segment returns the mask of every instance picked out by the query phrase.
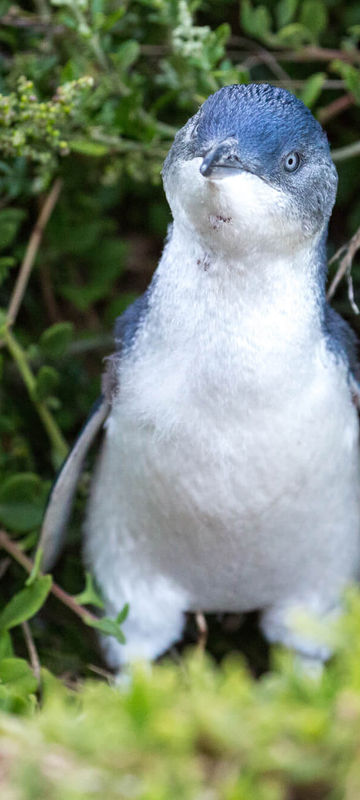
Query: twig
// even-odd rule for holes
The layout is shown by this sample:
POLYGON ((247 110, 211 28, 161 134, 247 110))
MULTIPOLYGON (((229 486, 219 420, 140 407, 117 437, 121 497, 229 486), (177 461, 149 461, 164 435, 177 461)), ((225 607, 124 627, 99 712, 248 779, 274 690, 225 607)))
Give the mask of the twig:
MULTIPOLYGON (((166 145, 160 141, 145 143, 133 140, 125 139, 115 135, 104 134, 99 128, 95 127, 90 130, 90 136, 93 140, 103 144, 116 152, 124 153, 133 152, 140 152, 144 155, 163 157, 166 145)), ((177 131, 177 129, 164 123, 157 123, 158 127, 166 138, 173 138, 177 131)), ((69 139, 69 145, 71 149, 71 139, 69 139)))
POLYGON ((108 71, 108 62, 107 57, 101 46, 98 34, 92 31, 87 22, 85 14, 83 13, 82 6, 76 2, 71 4, 71 8, 76 21, 80 29, 83 29, 84 32, 87 31, 87 39, 90 47, 99 65, 104 71, 108 71))
POLYGON ((50 440, 60 459, 64 460, 68 453, 68 446, 54 418, 44 402, 38 399, 36 391, 36 380, 29 366, 25 352, 18 342, 13 333, 5 325, 3 336, 9 350, 21 374, 28 391, 30 397, 42 421, 50 440))
POLYGON ((195 612, 195 619, 198 631, 198 640, 197 642, 199 650, 204 650, 206 646, 208 635, 208 628, 206 620, 204 614, 201 612, 195 612))
MULTIPOLYGON (((273 50, 271 51, 277 61, 283 61, 298 62, 302 63, 314 61, 331 61, 336 59, 351 63, 360 63, 360 52, 355 48, 346 51, 338 49, 323 48, 318 46, 309 45, 297 50, 293 50, 285 48, 282 50, 273 50)), ((230 50, 233 45, 235 47, 243 48, 247 51, 246 55, 253 52, 256 47, 256 43, 252 40, 244 38, 246 37, 231 36, 228 43, 230 50)))
MULTIPOLYGON (((236 41, 242 41, 244 47, 249 47, 249 51, 245 53, 246 60, 243 62, 243 66, 248 66, 250 69, 252 64, 259 64, 263 63, 267 65, 274 75, 283 82, 286 83, 291 80, 288 74, 279 63, 273 51, 271 51, 254 42, 250 42, 240 36, 236 41)), ((236 52, 232 55, 237 59, 239 54, 236 52)), ((236 37, 231 37, 230 41, 234 43, 236 37)), ((227 53, 230 57, 230 52, 228 49, 227 53)))
MULTIPOLYGON (((93 622, 98 624, 98 618, 79 604, 64 590, 53 581, 50 591, 56 597, 86 624, 93 622)), ((0 546, 30 574, 34 565, 32 560, 27 556, 23 552, 18 546, 7 534, 4 530, 0 530, 0 546)))
MULTIPOLYGON (((272 79, 271 81, 272 85, 281 87, 288 86, 291 90, 296 89, 303 89, 306 84, 306 79, 291 79, 286 81, 282 80, 272 79)), ((345 81, 341 79, 325 79, 322 85, 322 89, 337 90, 343 90, 345 87, 345 81)), ((261 79, 252 81, 255 83, 264 83, 261 79)))
POLYGON ((359 140, 347 146, 333 150, 331 153, 333 160, 336 162, 342 161, 352 157, 359 156, 360 154, 360 140, 359 140))
POLYGON ((346 110, 355 103, 354 97, 351 93, 347 93, 337 98, 332 102, 325 106, 319 109, 317 113, 317 117, 322 124, 323 124, 346 110))
POLYGON ((360 227, 347 244, 342 246, 332 258, 329 263, 330 265, 339 259, 342 254, 345 253, 341 259, 338 269, 331 283, 327 293, 327 298, 329 301, 333 297, 338 286, 343 277, 346 276, 348 284, 348 293, 349 301, 354 312, 358 314, 360 313, 354 299, 353 287, 351 275, 351 268, 353 259, 355 255, 360 248, 360 227))
POLYGON ((47 309, 50 321, 54 323, 61 321, 62 317, 59 309, 57 303, 51 280, 51 272, 48 264, 42 263, 40 264, 39 273, 40 282, 45 308, 47 309))
POLYGON ((355 48, 349 51, 326 48, 322 48, 318 46, 309 45, 298 51, 288 51, 285 53, 273 53, 276 57, 282 60, 297 61, 297 62, 320 61, 326 61, 341 60, 347 62, 360 63, 360 56, 359 51, 355 48))
POLYGON ((61 179, 56 179, 45 201, 31 235, 20 269, 10 302, 7 314, 7 323, 11 327, 14 323, 20 307, 33 265, 47 224, 58 199, 62 184, 61 179))
POLYGON ((87 668, 92 672, 104 678, 108 681, 112 683, 113 683, 114 679, 114 674, 109 671, 95 665, 91 664, 87 664, 87 668))
POLYGON ((38 655, 28 622, 24 620, 21 625, 29 655, 31 665, 33 672, 38 684, 40 684, 41 676, 41 667, 38 655))
POLYGON ((51 32, 55 34, 60 34, 65 33, 67 29, 65 25, 53 24, 49 21, 41 20, 33 15, 28 17, 19 15, 14 13, 9 13, 0 17, 0 25, 22 29, 26 29, 30 28, 34 31, 45 31, 45 32, 51 28, 51 32))

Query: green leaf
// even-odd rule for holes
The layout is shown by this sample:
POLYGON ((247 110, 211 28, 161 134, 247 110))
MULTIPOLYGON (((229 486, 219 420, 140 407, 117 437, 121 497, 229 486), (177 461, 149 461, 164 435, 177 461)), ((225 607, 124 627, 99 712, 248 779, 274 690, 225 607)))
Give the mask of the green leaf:
POLYGON ((11 637, 9 631, 3 631, 0 635, 0 661, 5 658, 13 657, 14 653, 13 650, 11 637))
POLYGON ((113 237, 108 237, 99 247, 94 245, 92 253, 89 257, 92 263, 88 270, 89 280, 86 286, 66 285, 61 289, 62 294, 76 306, 81 311, 85 310, 94 303, 110 294, 114 283, 123 270, 124 258, 126 251, 126 245, 121 241, 113 237))
POLYGON ((295 15, 298 3, 298 0, 280 0, 277 5, 276 10, 276 15, 279 28, 280 28, 290 23, 293 19, 295 15))
POLYGON ((73 598, 76 602, 82 605, 89 604, 104 609, 104 604, 102 599, 96 588, 91 574, 86 571, 86 579, 85 589, 80 593, 73 598))
POLYGON ((40 401, 44 400, 52 394, 59 381, 59 374, 55 368, 46 365, 41 367, 36 377, 36 393, 37 397, 40 401))
POLYGON ((16 263, 16 259, 10 256, 3 256, 1 257, 0 258, 0 282, 1 282, 7 278, 9 271, 16 263))
POLYGON ((21 696, 25 696, 36 691, 38 683, 33 673, 26 661, 20 658, 8 657, 10 658, 5 658, 0 661, 0 682, 7 685, 21 696))
POLYGON ((315 104, 317 100, 321 93, 324 82, 326 78, 326 73, 315 73, 307 80, 303 89, 300 95, 301 100, 310 108, 315 104))
POLYGON ((107 13, 103 20, 102 26, 102 30, 105 32, 110 31, 113 26, 123 17, 126 12, 125 7, 121 7, 112 13, 107 13))
POLYGON ((43 547, 38 546, 36 550, 34 560, 33 567, 30 574, 25 583, 25 586, 30 586, 36 581, 39 576, 41 568, 41 564, 43 555, 43 547))
POLYGON ((0 0, 0 15, 1 17, 5 15, 11 6, 11 0, 0 0))
POLYGON ((125 621, 128 616, 129 612, 129 608, 130 608, 128 603, 126 603, 123 608, 119 613, 116 618, 116 622, 119 626, 120 625, 125 621))
POLYGON ((86 624, 98 630, 105 635, 114 636, 120 644, 125 644, 126 640, 124 635, 120 627, 120 625, 124 620, 128 612, 128 606, 125 607, 115 619, 104 617, 97 619, 88 617, 84 618, 86 624))
POLYGON ((348 30, 348 33, 351 38, 351 41, 350 39, 352 45, 357 45, 359 41, 360 37, 360 24, 359 24, 351 26, 348 30))
POLYGON ((347 89, 354 95, 358 103, 360 103, 360 70, 350 64, 344 62, 339 59, 335 59, 331 64, 331 69, 334 71, 339 73, 345 81, 347 89))
POLYGON ((70 322, 61 322, 53 325, 45 330, 41 336, 39 341, 39 345, 43 354, 51 358, 59 358, 65 353, 73 335, 73 324, 70 322))
POLYGON ((241 23, 246 33, 257 38, 264 39, 271 31, 271 16, 269 11, 266 7, 262 5, 254 7, 250 1, 251 0, 244 0, 241 4, 241 10, 240 14, 241 18, 241 23))
POLYGON ((328 21, 328 15, 327 10, 324 4, 321 0, 306 0, 301 4, 300 23, 302 24, 312 33, 314 38, 315 38, 326 29, 328 21))
POLYGON ((139 43, 135 40, 128 40, 122 44, 118 47, 115 55, 113 58, 117 66, 120 70, 125 71, 136 61, 140 53, 140 47, 139 43))
POLYGON ((49 484, 44 482, 36 475, 32 473, 20 473, 4 480, 0 487, 0 521, 5 527, 20 533, 25 533, 39 526, 43 516, 49 489, 49 484))
POLYGON ((37 578, 35 582, 14 595, 5 607, 0 615, 0 631, 8 630, 18 625, 34 616, 40 609, 44 603, 50 591, 52 583, 52 579, 50 575, 46 575, 37 578))
POLYGON ((313 40, 313 36, 307 27, 300 23, 291 23, 280 30, 277 35, 277 39, 282 45, 294 47, 298 47, 313 40))
POLYGON ((5 331, 7 324, 7 310, 2 308, 0 308, 0 337, 2 336, 5 331))
POLYGON ((20 224, 26 215, 25 210, 14 208, 8 208, 0 211, 0 250, 6 248, 11 245, 17 233, 20 224))
POLYGON ((71 139, 68 143, 71 150, 78 153, 89 156, 101 157, 107 154, 110 149, 104 144, 84 139, 71 139))

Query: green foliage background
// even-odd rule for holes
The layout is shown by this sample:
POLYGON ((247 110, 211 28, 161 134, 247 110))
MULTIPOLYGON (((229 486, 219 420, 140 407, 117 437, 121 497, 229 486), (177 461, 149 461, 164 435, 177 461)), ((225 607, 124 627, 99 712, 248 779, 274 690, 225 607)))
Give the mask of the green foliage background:
MULTIPOLYGON (((356 0, 340 4, 333 0, 241 0, 41 0, 16 4, 0 0, 0 440, 0 523, 16 550, 0 550, 0 709, 0 786, 2 798, 70 798, 90 797, 193 798, 356 798, 359 793, 358 735, 360 691, 354 638, 337 635, 338 661, 327 671, 318 694, 286 660, 258 682, 236 661, 217 668, 197 660, 155 668, 153 678, 140 675, 128 695, 116 695, 108 686, 86 684, 101 663, 91 631, 70 610, 50 596, 51 580, 34 573, 25 587, 25 571, 12 556, 33 551, 51 481, 98 393, 103 357, 110 352, 113 319, 145 288, 156 265, 170 217, 161 187, 160 168, 175 132, 213 90, 235 82, 268 81, 296 92, 326 127, 339 173, 339 195, 330 228, 329 254, 333 254, 360 226, 359 168, 360 162, 360 6, 356 0), (55 188, 60 193, 44 233, 14 325, 9 318, 10 298, 40 211, 55 188), (33 674, 26 636, 27 619, 43 669, 42 678, 33 674), (50 671, 80 691, 62 690, 50 671), (32 754, 22 751, 26 739, 35 742, 32 754), (26 722, 14 719, 13 714, 27 715, 26 722), (1 772, 2 755, 10 767, 1 772)), ((262 672, 268 661, 264 643, 247 623, 237 634, 228 634, 231 626, 215 620, 211 626, 210 649, 216 660, 232 648, 245 650, 253 673, 262 672)), ((67 553, 57 568, 56 579, 73 597, 85 584, 79 557, 79 529, 90 476, 85 472, 77 498, 67 553)), ((340 287, 335 304, 360 333, 360 327, 347 302, 346 291, 340 287)), ((354 596, 346 625, 359 640, 359 602, 354 596)), ((80 615, 98 599, 88 579, 86 593, 77 598, 80 615)), ((355 296, 360 294, 360 268, 353 265, 355 296)))

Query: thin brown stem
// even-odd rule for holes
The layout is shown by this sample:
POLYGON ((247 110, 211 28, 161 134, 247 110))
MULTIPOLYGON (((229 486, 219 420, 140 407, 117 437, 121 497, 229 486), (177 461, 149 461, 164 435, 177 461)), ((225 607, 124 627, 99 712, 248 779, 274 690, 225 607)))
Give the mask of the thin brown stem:
POLYGON ((34 31, 46 32, 50 29, 53 34, 64 34, 67 30, 65 25, 53 24, 50 19, 46 20, 42 20, 34 15, 24 16, 17 14, 15 10, 12 12, 4 15, 0 17, 0 25, 10 27, 21 29, 30 29, 34 31))
POLYGON ((279 52, 274 54, 278 59, 298 62, 319 61, 332 61, 337 59, 347 62, 360 64, 360 52, 355 48, 349 51, 326 48, 322 48, 318 46, 309 45, 298 51, 288 51, 284 53, 279 52))
POLYGON ((19 310, 26 288, 32 268, 34 264, 39 247, 41 243, 44 231, 58 199, 62 184, 61 179, 57 179, 54 184, 45 201, 30 237, 29 241, 18 275, 7 313, 7 322, 9 326, 13 325, 19 310))
MULTIPOLYGON (((50 590, 56 597, 85 623, 91 622, 98 623, 98 618, 79 604, 64 590, 60 586, 53 582, 50 590)), ((33 562, 9 536, 4 530, 0 530, 0 546, 30 574, 34 566, 33 562)))
POLYGON ((348 280, 349 298, 350 302, 355 313, 359 313, 353 297, 353 291, 351 277, 351 268, 353 259, 355 255, 360 248, 360 227, 350 240, 347 245, 341 247, 340 249, 330 261, 330 264, 337 260, 341 255, 343 253, 338 269, 331 283, 327 293, 327 298, 329 301, 333 297, 338 286, 343 277, 347 276, 348 280))
POLYGON ((39 658, 37 651, 31 632, 30 627, 27 621, 24 621, 21 625, 29 656, 31 666, 35 677, 39 685, 41 678, 41 666, 39 658))
POLYGON ((317 117, 322 124, 328 122, 329 120, 342 113, 354 104, 355 102, 354 96, 350 93, 347 93, 337 98, 332 102, 325 106, 319 109, 317 113, 317 117))
POLYGON ((48 264, 42 263, 40 266, 39 272, 40 284, 44 302, 51 323, 55 323, 61 321, 61 314, 57 304, 51 278, 51 272, 48 264))
POLYGON ((208 628, 205 616, 202 612, 199 611, 195 613, 195 619, 198 631, 198 639, 197 643, 199 650, 204 650, 206 646, 208 635, 208 628))
POLYGON ((113 683, 114 678, 114 674, 109 671, 97 666, 92 664, 88 664, 87 666, 90 671, 104 678, 108 681, 112 683, 113 683))
MULTIPOLYGON (((282 87, 287 86, 290 90, 299 89, 303 89, 306 84, 306 79, 291 79, 286 81, 282 80, 272 79, 271 81, 272 85, 282 87)), ((325 79, 322 85, 322 89, 337 90, 343 90, 346 88, 345 81, 341 79, 325 79)), ((260 80, 254 80, 254 83, 261 83, 264 81, 260 80)))
POLYGON ((360 139, 352 144, 336 149, 331 152, 332 157, 335 162, 343 161, 349 158, 356 157, 360 155, 360 139))
MULTIPOLYGON (((277 61, 286 61, 302 63, 314 61, 327 62, 337 59, 346 62, 360 64, 360 53, 355 47, 350 50, 346 50, 325 48, 315 45, 307 45, 300 49, 296 50, 287 49, 285 46, 283 50, 270 50, 277 61)), ((237 54, 239 57, 239 51, 243 48, 246 56, 252 53, 257 55, 259 49, 254 41, 244 38, 246 37, 231 36, 228 43, 229 49, 227 52, 229 56, 232 47, 239 48, 237 54)))

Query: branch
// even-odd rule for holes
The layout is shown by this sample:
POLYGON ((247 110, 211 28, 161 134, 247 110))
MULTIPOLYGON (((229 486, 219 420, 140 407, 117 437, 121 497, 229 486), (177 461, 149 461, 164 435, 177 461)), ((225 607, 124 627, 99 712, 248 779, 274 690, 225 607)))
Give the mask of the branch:
MULTIPOLYGON (((65 25, 54 24, 50 21, 41 20, 40 18, 34 15, 28 16, 17 14, 15 10, 0 17, 0 25, 22 29, 30 29, 34 31, 46 32, 50 29, 53 34, 59 34, 66 33, 67 29, 65 25)), ((12 8, 15 9, 14 5, 12 8)))
MULTIPOLYGON (((360 53, 355 47, 348 51, 337 49, 324 48, 314 45, 309 45, 297 50, 292 50, 288 48, 277 50, 275 49, 271 51, 276 59, 276 60, 303 63, 314 61, 327 62, 325 61, 341 60, 348 63, 360 64, 360 53)), ((257 43, 244 37, 235 36, 231 36, 228 43, 229 50, 226 51, 229 56, 232 46, 245 49, 246 55, 253 54, 258 54, 258 47, 257 43)), ((239 56, 239 50, 236 55, 239 56)))
POLYGON ((200 651, 204 650, 206 646, 208 635, 208 628, 207 624, 206 619, 203 613, 198 610, 195 614, 195 620, 198 631, 198 639, 197 644, 200 651))
POLYGON ((354 104, 355 102, 354 96, 350 93, 347 93, 337 98, 332 102, 318 110, 317 117, 322 124, 327 122, 334 117, 342 113, 354 104))
MULTIPOLYGON (((99 621, 97 617, 79 604, 64 590, 53 581, 50 591, 61 602, 82 620, 85 624, 96 625, 99 621)), ((4 530, 0 530, 0 546, 30 574, 34 566, 33 562, 8 535, 4 530)))
POLYGON ((20 307, 33 265, 47 224, 58 199, 62 184, 61 178, 55 181, 44 203, 29 240, 16 282, 7 313, 7 324, 11 327, 14 323, 20 307))
POLYGON ((38 399, 36 391, 36 379, 31 370, 27 360, 26 354, 9 328, 4 325, 3 334, 4 340, 21 374, 28 391, 30 397, 42 421, 50 440, 60 459, 64 460, 68 453, 69 448, 56 422, 48 408, 44 402, 38 399))
POLYGON ((359 314, 359 310, 354 300, 351 272, 352 262, 355 255, 360 248, 360 227, 347 244, 342 246, 329 261, 329 265, 338 260, 343 253, 338 269, 331 283, 327 293, 327 299, 331 300, 340 282, 345 275, 347 277, 348 285, 348 295, 350 303, 354 312, 359 314))
POLYGON ((21 625, 27 648, 29 656, 32 669, 35 677, 40 686, 41 674, 41 667, 40 662, 34 641, 31 632, 28 622, 24 621, 21 625))
POLYGON ((334 161, 337 162, 345 160, 352 157, 359 156, 360 154, 360 140, 344 147, 336 149, 333 151, 331 151, 331 155, 334 161))
MULTIPOLYGON (((292 90, 299 89, 303 89, 306 84, 306 79, 291 79, 286 81, 282 80, 272 79, 271 82, 272 85, 280 87, 288 87, 292 90)), ((337 90, 344 90, 346 87, 345 81, 341 79, 325 79, 322 85, 322 89, 337 90)), ((263 83, 263 79, 257 79, 252 82, 259 84, 263 83)))
POLYGON ((338 59, 347 62, 360 64, 360 53, 355 47, 351 50, 347 51, 339 49, 322 48, 318 46, 310 45, 298 51, 288 51, 285 53, 281 54, 281 50, 275 57, 287 60, 300 62, 317 61, 332 61, 338 59))

